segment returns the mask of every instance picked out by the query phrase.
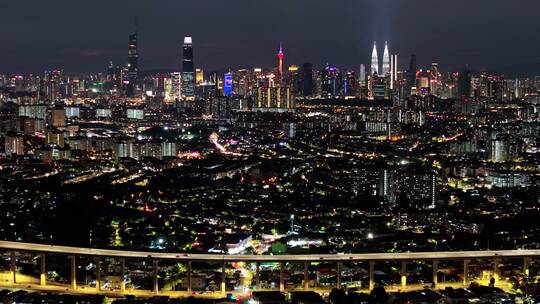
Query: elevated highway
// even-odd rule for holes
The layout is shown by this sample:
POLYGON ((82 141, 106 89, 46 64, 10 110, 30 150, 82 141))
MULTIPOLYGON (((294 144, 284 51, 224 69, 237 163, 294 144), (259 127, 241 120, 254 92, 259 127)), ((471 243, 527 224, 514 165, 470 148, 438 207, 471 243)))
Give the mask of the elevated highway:
POLYGON ((122 281, 120 285, 120 294, 126 292, 125 273, 125 259, 152 261, 153 294, 159 294, 158 277, 159 263, 165 261, 173 261, 185 263, 187 267, 187 293, 192 291, 192 262, 221 263, 222 278, 220 292, 226 294, 225 273, 228 264, 240 262, 255 263, 256 269, 254 277, 255 283, 254 289, 260 289, 260 263, 276 263, 280 264, 279 290, 285 291, 285 263, 304 264, 304 271, 303 290, 313 290, 309 284, 309 266, 313 263, 327 262, 335 264, 336 287, 341 288, 342 266, 346 263, 366 263, 369 267, 369 290, 373 289, 375 285, 374 275, 376 264, 386 262, 401 263, 401 288, 407 288, 407 263, 419 261, 431 264, 433 275, 431 284, 434 286, 438 284, 439 261, 454 261, 463 264, 463 285, 468 285, 469 261, 474 260, 483 260, 488 261, 492 268, 493 277, 498 284, 500 277, 499 267, 506 260, 511 260, 521 259, 523 263, 521 269, 523 275, 529 275, 529 266, 532 260, 540 256, 540 250, 504 250, 470 251, 420 252, 394 253, 331 254, 301 255, 238 255, 174 253, 116 250, 61 246, 40 244, 0 241, 0 250, 10 253, 11 258, 10 277, 9 283, 17 285, 17 264, 16 253, 31 253, 40 256, 40 277, 37 286, 44 288, 47 284, 46 274, 47 270, 46 255, 65 255, 69 257, 71 273, 69 290, 75 291, 80 290, 77 285, 77 256, 95 259, 96 269, 96 281, 95 292, 101 292, 101 278, 100 259, 107 258, 119 259, 121 267, 120 276, 122 281))

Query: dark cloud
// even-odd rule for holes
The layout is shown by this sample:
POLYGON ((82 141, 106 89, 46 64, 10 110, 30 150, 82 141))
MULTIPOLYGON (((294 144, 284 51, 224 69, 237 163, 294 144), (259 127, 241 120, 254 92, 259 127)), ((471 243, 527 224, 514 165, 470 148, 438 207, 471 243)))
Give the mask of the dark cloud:
POLYGON ((369 62, 372 40, 390 41, 393 52, 398 53, 404 66, 411 53, 416 53, 421 64, 439 62, 443 68, 456 69, 467 63, 474 67, 494 70, 522 66, 525 73, 537 72, 531 69, 540 63, 540 42, 538 38, 540 1, 536 0, 439 0, 179 0, 102 0, 84 1, 62 0, 23 0, 0 2, 0 21, 3 26, 0 32, 0 71, 39 71, 49 68, 63 68, 70 72, 87 71, 102 71, 110 59, 118 63, 125 63, 128 33, 134 29, 135 18, 139 23, 141 66, 146 69, 179 67, 180 61, 180 48, 183 35, 194 36, 196 64, 208 70, 246 65, 267 67, 274 64, 276 48, 283 41, 288 62, 300 63, 308 61, 320 66, 327 62, 343 67, 353 67, 369 62))

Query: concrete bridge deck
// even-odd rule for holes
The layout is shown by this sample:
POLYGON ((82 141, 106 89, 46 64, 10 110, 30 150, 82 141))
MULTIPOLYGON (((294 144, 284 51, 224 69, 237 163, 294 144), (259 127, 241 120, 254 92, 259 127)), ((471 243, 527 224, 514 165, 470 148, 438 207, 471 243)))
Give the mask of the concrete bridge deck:
POLYGON ((162 260, 214 261, 239 262, 237 261, 254 262, 279 262, 330 261, 393 261, 436 260, 453 260, 497 258, 515 258, 536 257, 540 257, 540 250, 501 250, 479 251, 457 251, 435 252, 381 253, 345 254, 300 255, 278 255, 274 256, 266 255, 236 255, 214 254, 190 254, 114 250, 37 244, 4 241, 0 241, 0 249, 27 252, 51 253, 82 256, 91 256, 125 258, 136 258, 143 259, 148 258, 162 260))
POLYGON ((313 263, 327 262, 335 264, 336 288, 344 287, 341 280, 343 263, 367 263, 369 267, 369 284, 366 289, 367 292, 375 287, 375 267, 377 263, 388 262, 396 262, 401 263, 401 284, 387 287, 396 290, 422 289, 426 286, 435 286, 439 288, 445 286, 461 287, 468 285, 469 263, 473 259, 488 260, 491 265, 493 272, 492 277, 499 286, 508 286, 500 280, 499 265, 506 259, 523 259, 522 275, 529 275, 529 266, 533 258, 540 257, 540 250, 504 250, 482 251, 428 252, 396 253, 338 254, 306 255, 238 255, 171 253, 115 250, 61 246, 4 241, 0 241, 0 250, 9 252, 11 264, 9 278, 0 282, 0 286, 35 290, 90 294, 120 295, 131 294, 142 296, 156 295, 183 296, 196 295, 192 290, 192 262, 204 262, 221 264, 221 286, 219 292, 205 293, 198 296, 211 297, 227 293, 226 286, 226 265, 235 262, 257 263, 254 278, 256 290, 261 290, 260 277, 260 269, 261 263, 279 263, 279 286, 277 290, 285 291, 285 263, 304 264, 304 279, 302 285, 296 290, 315 290, 324 292, 324 288, 310 286, 309 265, 313 263), (159 261, 173 261, 185 263, 187 267, 187 291, 174 291, 160 290, 158 282, 159 261), (125 280, 126 274, 125 259, 152 261, 152 273, 153 289, 148 291, 127 289, 125 280), (46 280, 47 270, 46 255, 69 255, 70 284, 52 284, 46 280), (40 256, 40 277, 33 283, 31 279, 23 283, 22 275, 17 273, 16 253, 32 253, 40 256), (120 277, 122 281, 118 290, 101 288, 102 276, 100 262, 101 258, 113 258, 119 260, 121 266, 120 277), (407 264, 415 261, 430 262, 433 274, 430 284, 407 284, 407 264), (95 274, 96 287, 77 286, 77 257, 93 258, 96 265, 95 274), (450 283, 438 282, 439 267, 439 261, 462 261, 463 267, 463 281, 459 283, 450 283))

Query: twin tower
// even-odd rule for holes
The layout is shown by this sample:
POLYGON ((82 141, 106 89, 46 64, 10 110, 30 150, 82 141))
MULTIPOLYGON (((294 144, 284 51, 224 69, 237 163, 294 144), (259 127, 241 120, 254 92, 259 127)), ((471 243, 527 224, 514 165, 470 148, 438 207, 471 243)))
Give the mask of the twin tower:
POLYGON ((385 47, 383 56, 382 69, 381 71, 379 68, 379 62, 377 49, 376 42, 374 42, 371 61, 371 74, 376 74, 381 76, 385 76, 391 73, 391 67, 390 56, 387 42, 385 42, 385 47))

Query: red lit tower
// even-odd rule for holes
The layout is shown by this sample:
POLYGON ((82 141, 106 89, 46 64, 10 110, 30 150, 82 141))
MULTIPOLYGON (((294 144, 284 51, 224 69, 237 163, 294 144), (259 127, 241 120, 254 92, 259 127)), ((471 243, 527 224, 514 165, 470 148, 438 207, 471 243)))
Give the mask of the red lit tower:
POLYGON ((282 45, 280 42, 280 46, 279 51, 277 55, 279 62, 279 74, 280 80, 282 83, 283 79, 283 64, 284 54, 282 49, 282 45))

